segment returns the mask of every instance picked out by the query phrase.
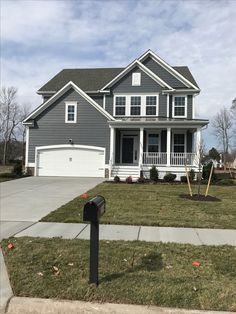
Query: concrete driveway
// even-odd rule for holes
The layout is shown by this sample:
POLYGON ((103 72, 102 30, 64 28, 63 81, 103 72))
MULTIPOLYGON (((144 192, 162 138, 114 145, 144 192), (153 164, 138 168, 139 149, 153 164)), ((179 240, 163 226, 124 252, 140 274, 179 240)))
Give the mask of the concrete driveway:
POLYGON ((21 179, 9 181, 0 184, 0 212, 1 234, 1 238, 10 236, 31 225, 39 220, 53 210, 66 203, 104 180, 101 178, 88 178, 66 177, 29 177, 21 179))

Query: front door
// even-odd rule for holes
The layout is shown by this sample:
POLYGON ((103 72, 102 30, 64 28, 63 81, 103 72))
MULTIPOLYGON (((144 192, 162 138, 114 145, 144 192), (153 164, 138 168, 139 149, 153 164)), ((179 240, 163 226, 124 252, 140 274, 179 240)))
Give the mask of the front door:
POLYGON ((122 163, 133 163, 133 159, 134 145, 134 138, 132 137, 123 137, 122 144, 122 163))

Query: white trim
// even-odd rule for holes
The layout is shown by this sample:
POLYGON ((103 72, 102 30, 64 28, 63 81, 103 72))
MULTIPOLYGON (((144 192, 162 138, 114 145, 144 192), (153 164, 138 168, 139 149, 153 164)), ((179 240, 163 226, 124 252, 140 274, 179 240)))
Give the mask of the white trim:
POLYGON ((80 145, 74 144, 76 145, 66 144, 59 144, 61 145, 56 145, 40 146, 36 146, 35 149, 35 167, 34 176, 37 176, 38 174, 38 152, 41 150, 46 150, 62 148, 69 148, 74 149, 72 148, 81 149, 98 150, 103 152, 104 154, 104 163, 105 165, 106 155, 106 149, 103 147, 94 146, 80 145))
POLYGON ((65 104, 65 123, 77 123, 77 102, 75 101, 66 101, 65 104), (74 120, 68 120, 68 108, 69 106, 73 106, 74 108, 74 120))
POLYGON ((156 115, 154 116, 158 116, 159 114, 159 93, 122 93, 124 94, 119 93, 115 93, 113 99, 113 116, 116 117, 123 117, 128 116, 137 117, 144 116, 148 117, 152 117, 154 115, 146 115, 146 97, 149 96, 156 96, 156 115), (131 115, 131 97, 137 97, 135 96, 139 97, 140 95, 141 99, 141 106, 140 115, 131 115), (125 115, 116 115, 116 98, 119 97, 125 97, 125 115))
POLYGON ((106 110, 106 94, 103 94, 103 109, 106 110))
POLYGON ((169 113, 170 99, 170 95, 168 92, 167 97, 167 116, 169 119, 169 113))
POLYGON ((29 146, 29 128, 30 127, 26 126, 26 140, 25 155, 25 168, 29 167, 28 166, 28 162, 29 146))
POLYGON ((166 148, 167 156, 167 161, 166 166, 170 167, 170 163, 171 159, 170 157, 171 151, 171 129, 169 126, 167 129, 167 141, 166 146, 167 144, 166 148))
POLYGON ((120 73, 103 87, 100 91, 102 92, 104 89, 112 85, 120 79, 128 72, 133 68, 136 66, 140 68, 145 73, 149 76, 160 85, 163 87, 166 87, 173 91, 174 91, 174 89, 150 70, 140 62, 136 59, 129 65, 120 73))
POLYGON ((195 95, 192 95, 192 119, 195 119, 195 95))
POLYGON ((192 87, 195 91, 198 90, 199 92, 199 88, 196 86, 183 76, 176 70, 152 51, 150 50, 149 50, 145 53, 138 59, 140 62, 145 59, 147 55, 150 55, 150 57, 165 69, 176 78, 180 81, 186 86, 188 87, 192 87))
POLYGON ((28 167, 35 167, 35 162, 28 162, 28 167))
POLYGON ((33 117, 34 115, 39 113, 46 109, 49 106, 58 98, 62 95, 68 90, 72 87, 78 94, 86 100, 95 108, 107 118, 110 120, 115 120, 115 118, 113 117, 99 105, 89 96, 81 89, 75 84, 71 81, 64 86, 55 94, 44 103, 42 104, 31 113, 23 122, 23 124, 29 119, 33 117))
POLYGON ((172 117, 175 118, 187 118, 187 95, 173 95, 172 98, 172 117), (184 97, 185 99, 185 115, 181 116, 177 115, 176 117, 175 112, 175 98, 178 97, 184 97))
POLYGON ((139 168, 142 165, 143 161, 143 151, 144 135, 144 128, 142 127, 140 128, 139 137, 139 168))

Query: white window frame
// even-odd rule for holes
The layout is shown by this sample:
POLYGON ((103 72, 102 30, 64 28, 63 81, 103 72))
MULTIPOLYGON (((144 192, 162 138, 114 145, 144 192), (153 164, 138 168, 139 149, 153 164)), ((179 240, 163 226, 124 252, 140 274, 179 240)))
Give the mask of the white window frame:
POLYGON ((135 94, 135 96, 131 95, 130 98, 130 116, 138 117, 142 115, 142 97, 140 95, 136 96, 135 94), (133 105, 132 107, 131 100, 132 96, 134 98, 139 98, 140 100, 140 106, 136 105, 133 105), (132 108, 140 108, 140 114, 138 115, 131 114, 132 108))
POLYGON ((145 116, 149 117, 152 116, 157 116, 157 112, 158 106, 157 107, 158 97, 155 95, 146 95, 145 98, 145 116), (148 105, 147 107, 147 97, 156 97, 156 105, 155 106, 156 110, 156 114, 154 115, 148 115, 146 114, 147 108, 148 107, 155 107, 153 106, 148 105))
POLYGON ((139 72, 136 72, 132 73, 132 86, 141 86, 141 73, 139 72))
POLYGON ((160 153, 161 151, 161 131, 154 130, 150 130, 146 132, 146 152, 149 153, 148 147, 149 147, 148 139, 150 134, 158 134, 159 143, 158 144, 158 152, 156 153, 160 153))
POLYGON ((172 136, 172 143, 171 147, 172 149, 172 153, 174 153, 174 135, 177 134, 183 134, 184 136, 184 152, 182 153, 186 153, 187 151, 187 135, 186 131, 180 130, 178 131, 173 131, 172 136))
POLYGON ((173 95, 172 102, 172 117, 175 118, 187 118, 187 95, 173 95), (185 98, 185 107, 184 105, 185 111, 185 115, 179 116, 178 114, 176 117, 175 112, 175 98, 178 98, 176 97, 181 97, 185 98))
POLYGON ((77 102, 75 101, 69 101, 65 102, 65 123, 77 123, 77 102), (68 119, 68 108, 69 106, 73 106, 74 108, 74 119, 73 121, 69 120, 68 119))
POLYGON ((132 115, 132 117, 138 117, 142 116, 147 117, 151 117, 151 115, 146 115, 146 97, 149 96, 156 96, 156 116, 160 115, 159 114, 159 93, 125 93, 127 94, 119 93, 115 93, 113 99, 113 116, 122 116, 120 115, 116 115, 116 97, 126 97, 125 115, 121 117, 130 116, 131 116, 131 97, 141 96, 141 111, 140 115, 132 115))

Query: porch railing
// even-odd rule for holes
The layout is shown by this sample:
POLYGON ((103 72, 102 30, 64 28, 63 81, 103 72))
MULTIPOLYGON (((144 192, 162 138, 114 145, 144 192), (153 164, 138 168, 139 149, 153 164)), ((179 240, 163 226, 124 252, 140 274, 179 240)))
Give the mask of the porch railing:
POLYGON ((170 159, 171 165, 177 165, 175 166, 184 165, 194 165, 195 157, 196 159, 196 154, 194 153, 171 153, 171 157, 170 159))
POLYGON ((165 165, 167 162, 167 153, 155 152, 144 152, 143 155, 143 164, 154 165, 165 165))
MULTIPOLYGON (((178 166, 189 165, 194 165, 196 160, 196 154, 194 153, 170 153, 170 165, 178 166)), ((143 164, 150 165, 166 165, 167 163, 167 153, 157 152, 144 152, 143 155, 143 164)))

